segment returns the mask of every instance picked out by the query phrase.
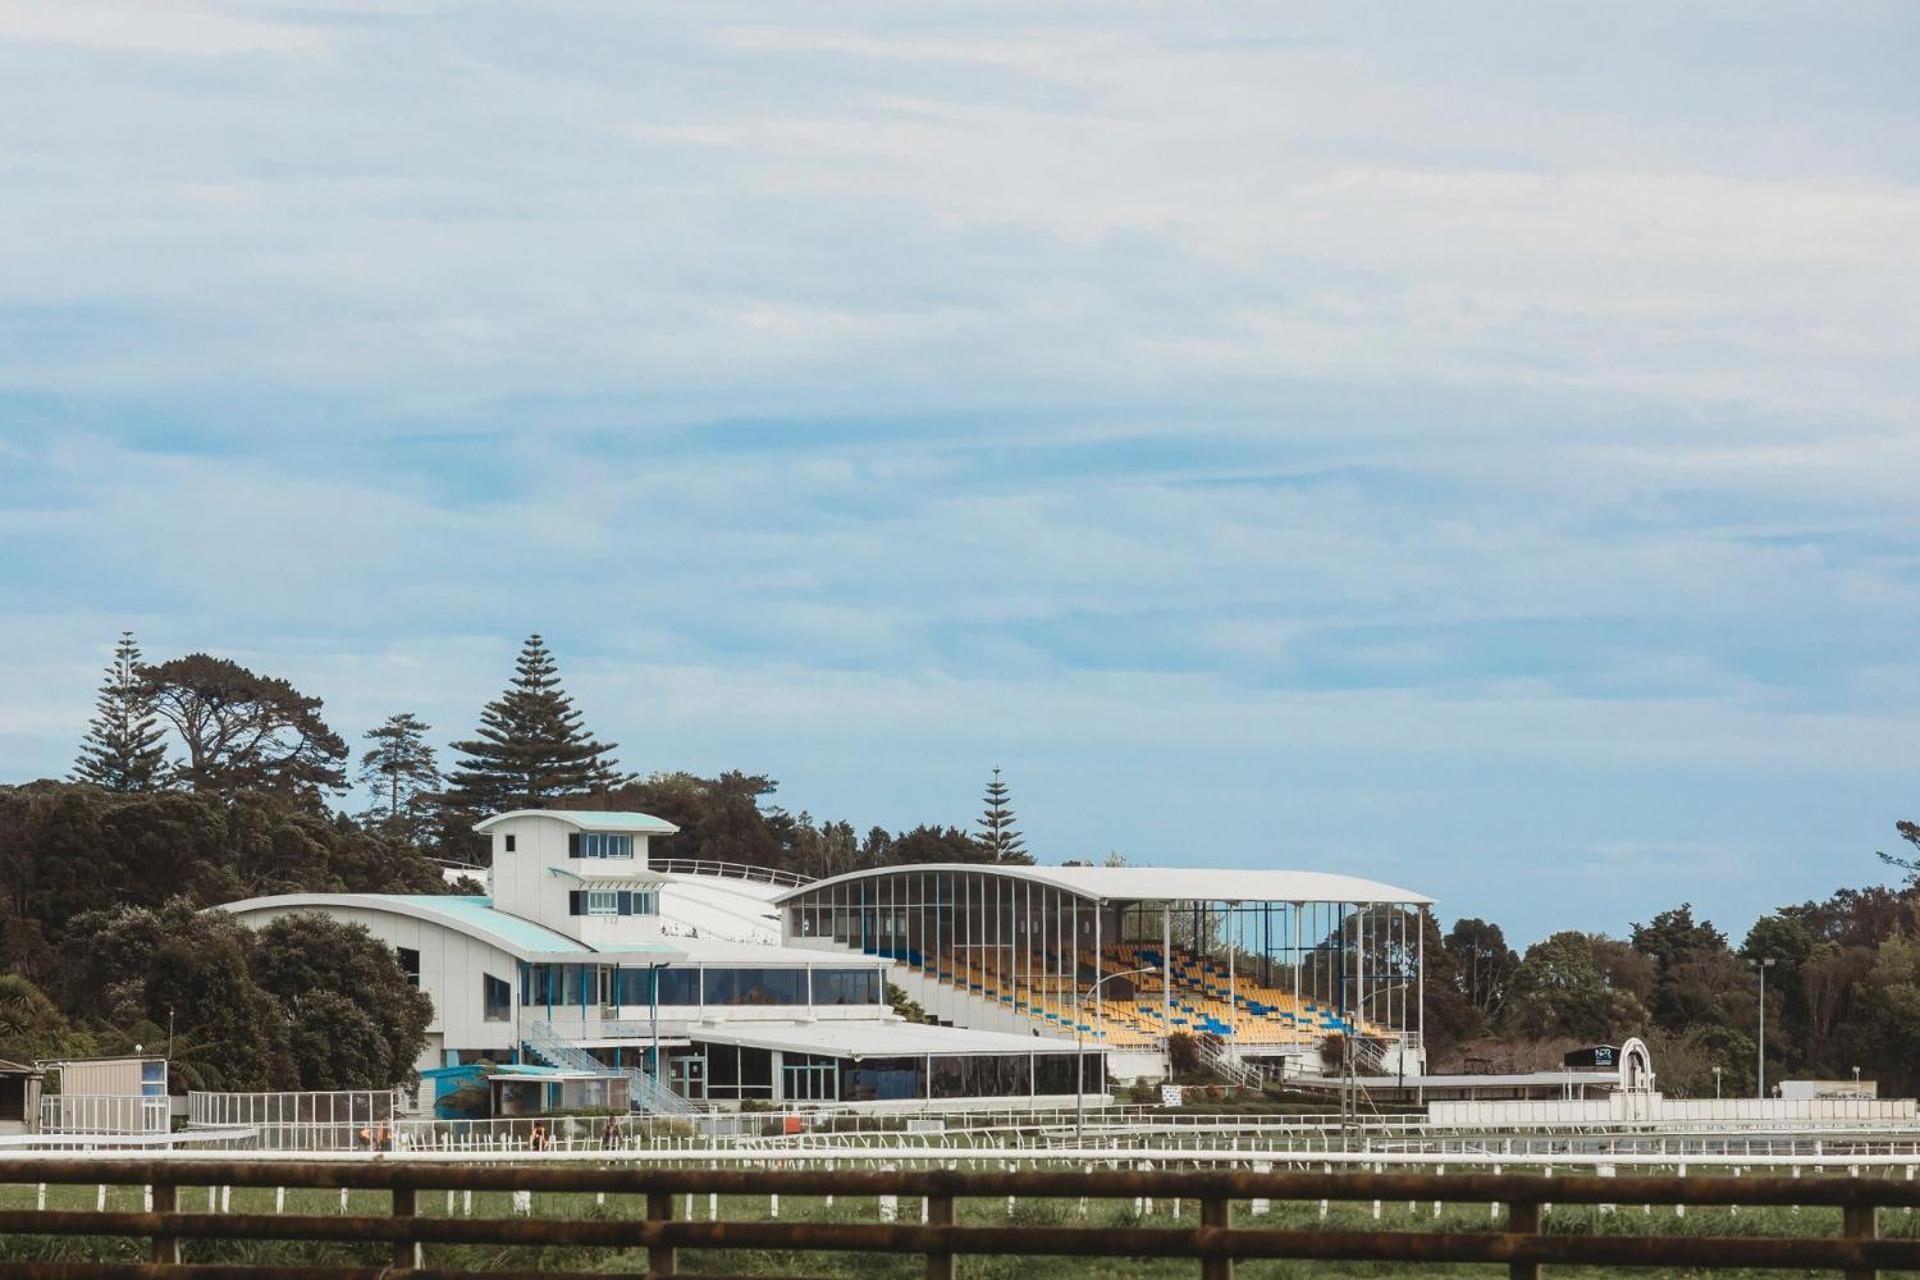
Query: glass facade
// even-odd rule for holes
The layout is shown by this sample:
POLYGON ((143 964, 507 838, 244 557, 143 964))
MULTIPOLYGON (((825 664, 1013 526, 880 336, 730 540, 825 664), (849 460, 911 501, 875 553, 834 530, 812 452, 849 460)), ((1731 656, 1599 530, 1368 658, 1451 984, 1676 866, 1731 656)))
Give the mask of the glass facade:
POLYGON ((745 968, 708 968, 703 971, 704 1003, 709 1006, 755 1005, 803 1005, 807 1003, 807 983, 805 969, 745 968))
POLYGON ((812 973, 813 1003, 820 1006, 865 1005, 880 1004, 883 999, 883 984, 880 972, 873 969, 814 969, 812 973))
POLYGON ((658 895, 656 890, 619 890, 592 889, 569 891, 569 913, 574 916, 650 916, 658 914, 658 895))

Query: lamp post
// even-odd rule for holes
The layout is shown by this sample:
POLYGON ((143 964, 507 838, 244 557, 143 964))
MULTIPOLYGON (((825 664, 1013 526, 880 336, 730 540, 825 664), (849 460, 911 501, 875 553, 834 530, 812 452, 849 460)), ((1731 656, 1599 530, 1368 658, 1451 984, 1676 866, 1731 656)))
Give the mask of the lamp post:
POLYGON ((1766 1098, 1765 1077, 1765 1007, 1766 971, 1776 963, 1773 957, 1751 959, 1750 963, 1757 971, 1759 978, 1758 1033, 1757 1064, 1757 1097, 1762 1100, 1766 1098))
POLYGON ((1723 1067, 1717 1065, 1711 1068, 1715 1081, 1715 1095, 1717 1101, 1722 1097, 1722 1079, 1723 1067))
MULTIPOLYGON (((1084 1044, 1082 994, 1076 980, 1074 1008, 1076 1057, 1076 1100, 1075 1147, 1080 1148, 1083 1140, 1084 1114, 1084 1044)), ((1087 990, 1087 994, 1097 997, 1100 988, 1106 981, 1157 971, 1151 967, 1142 967, 1102 976, 1096 979, 1087 990)))

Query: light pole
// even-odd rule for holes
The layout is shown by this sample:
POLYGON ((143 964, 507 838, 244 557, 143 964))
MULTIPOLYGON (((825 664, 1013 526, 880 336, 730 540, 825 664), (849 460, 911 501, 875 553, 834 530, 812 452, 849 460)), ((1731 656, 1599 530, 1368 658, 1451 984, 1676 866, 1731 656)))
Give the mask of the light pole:
MULTIPOLYGON (((1080 1148, 1083 1140, 1084 1114, 1084 1025, 1082 995, 1076 980, 1074 1007, 1075 1040, 1076 1048, 1076 1102, 1075 1147, 1080 1148)), ((1087 990, 1087 994, 1097 997, 1100 988, 1106 981, 1157 971, 1151 967, 1142 967, 1102 976, 1096 979, 1087 990)))
POLYGON ((1766 1098, 1765 1079, 1765 1007, 1766 971, 1776 963, 1774 957, 1751 959, 1750 963, 1756 970, 1759 976, 1758 1040, 1757 1059, 1757 1097, 1762 1100, 1766 1098))
POLYGON ((1722 1076, 1723 1068, 1717 1065, 1711 1068, 1715 1079, 1716 1097, 1718 1101, 1722 1096, 1722 1076))

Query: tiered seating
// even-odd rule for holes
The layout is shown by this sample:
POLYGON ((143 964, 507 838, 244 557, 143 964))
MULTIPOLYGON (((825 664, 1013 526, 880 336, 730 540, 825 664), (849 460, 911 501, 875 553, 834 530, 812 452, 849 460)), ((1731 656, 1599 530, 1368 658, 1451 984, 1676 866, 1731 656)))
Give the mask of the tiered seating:
POLYGON ((1159 946, 1148 942, 1110 944, 1102 954, 1083 947, 1076 956, 1081 980, 1058 972, 1077 967, 1062 956, 1046 956, 1054 976, 1035 979, 1018 969, 1028 960, 1015 948, 972 948, 936 954, 904 953, 893 956, 940 981, 1069 1035, 1076 1031, 1090 1041, 1117 1046, 1142 1046, 1158 1042, 1171 1021, 1171 1030, 1210 1034, 1245 1044, 1311 1044, 1333 1033, 1353 1033, 1356 1023, 1323 1004, 1257 983, 1249 974, 1235 973, 1230 986, 1226 964, 1175 948, 1164 967, 1159 946), (1076 1028, 1075 986, 1089 974, 1117 974, 1139 969, 1150 971, 1129 974, 1132 996, 1120 997, 1111 986, 1079 1008, 1076 1028), (1172 976, 1171 1000, 1165 988, 1162 971, 1172 976))
MULTIPOLYGON (((1246 1043, 1308 1043, 1337 1032, 1352 1032, 1354 1024, 1313 999, 1295 1000, 1291 993, 1260 985, 1241 973, 1229 978, 1226 964, 1199 958, 1175 947, 1166 967, 1173 981, 1171 1017, 1173 1029, 1212 1034, 1246 1043)), ((1162 969, 1161 949, 1151 944, 1129 943, 1112 945, 1100 960, 1102 972, 1120 972, 1143 967, 1162 969)), ((1157 1029, 1167 1015, 1165 995, 1157 973, 1138 975, 1137 1014, 1157 1029)))

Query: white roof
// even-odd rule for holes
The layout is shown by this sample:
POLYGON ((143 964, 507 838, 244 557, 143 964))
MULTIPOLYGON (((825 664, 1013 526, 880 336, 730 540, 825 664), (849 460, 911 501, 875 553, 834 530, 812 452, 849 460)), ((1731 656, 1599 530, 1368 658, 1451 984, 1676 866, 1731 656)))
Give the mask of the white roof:
POLYGON ((1333 903, 1431 905, 1434 900, 1429 896, 1380 882, 1335 873, 1263 869, 1216 869, 1181 867, 1056 867, 997 864, 914 864, 852 872, 785 891, 779 900, 784 902, 820 888, 857 879, 927 871, 984 873, 1055 886, 1092 900, 1134 902, 1322 902, 1333 903))
POLYGON ((782 887, 763 882, 668 872, 661 874, 659 911, 662 922, 695 931, 702 937, 773 946, 780 942, 779 915, 771 900, 782 887))
POLYGON ((278 914, 296 911, 328 912, 354 910, 404 916, 448 928, 488 943, 520 960, 532 962, 581 961, 590 956, 617 964, 628 959, 639 965, 664 964, 681 959, 684 953, 672 940, 649 940, 597 948, 521 917, 493 909, 489 898, 463 895, 408 895, 303 893, 250 898, 210 908, 243 917, 260 911, 278 914))
MULTIPOLYGON (((1074 1041, 1067 1039, 945 1027, 878 1019, 798 1023, 728 1022, 713 1026, 698 1023, 688 1026, 684 1034, 696 1041, 856 1058, 939 1055, 1002 1055, 1074 1052, 1074 1041)), ((1089 1053, 1100 1051, 1100 1045, 1090 1041, 1084 1046, 1089 1053)))
POLYGON ((614 811, 530 809, 512 811, 487 818, 475 824, 472 830, 484 833, 509 820, 528 818, 547 818, 557 820, 582 831, 663 835, 675 834, 680 829, 675 825, 655 816, 635 811, 614 811))
POLYGON ((696 937, 664 931, 661 940, 683 954, 676 963, 740 966, 799 967, 810 965, 819 968, 885 968, 893 963, 889 958, 848 952, 837 948, 831 950, 814 947, 785 946, 777 943, 753 942, 703 936, 696 937))

